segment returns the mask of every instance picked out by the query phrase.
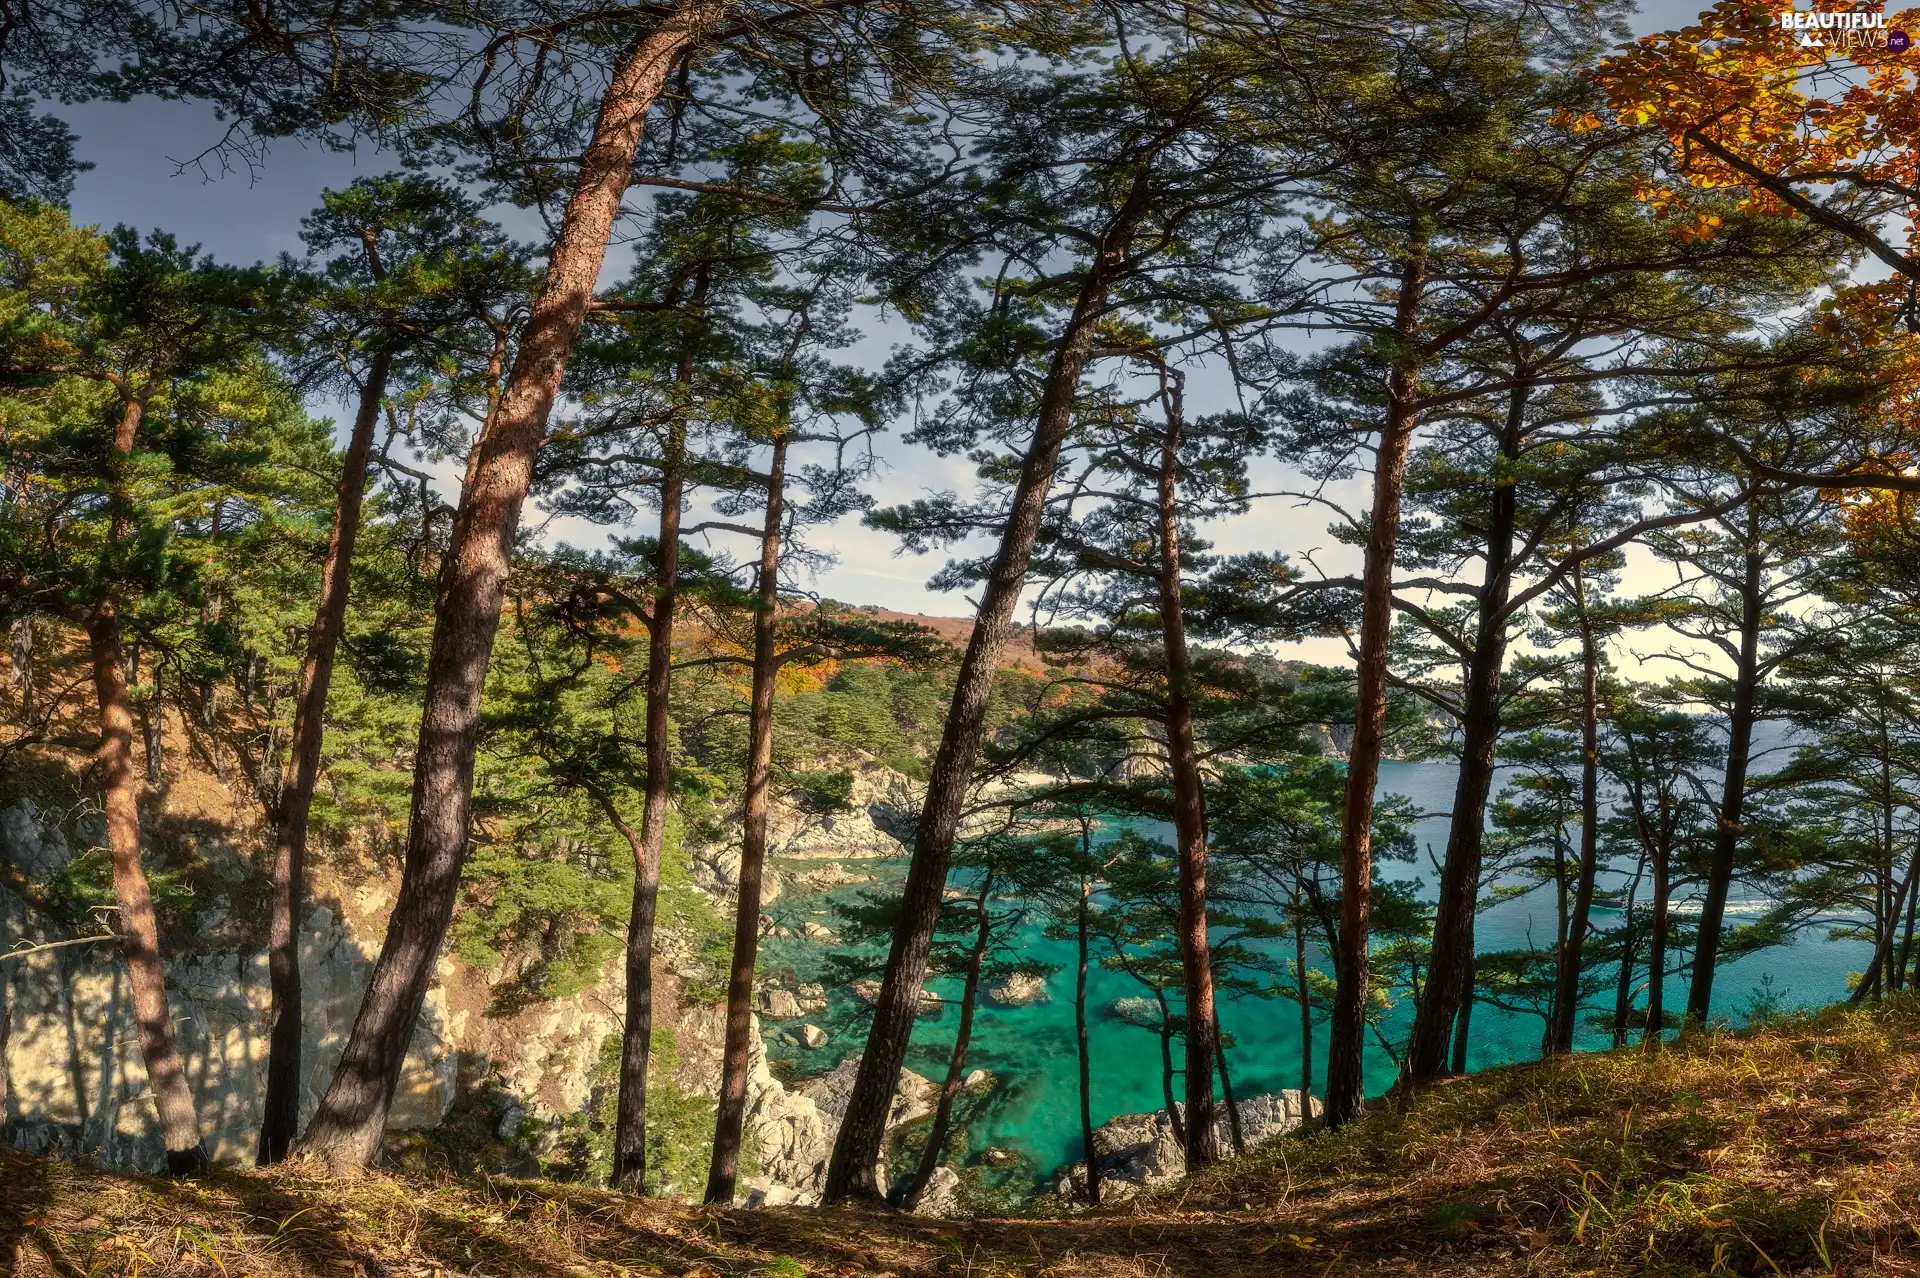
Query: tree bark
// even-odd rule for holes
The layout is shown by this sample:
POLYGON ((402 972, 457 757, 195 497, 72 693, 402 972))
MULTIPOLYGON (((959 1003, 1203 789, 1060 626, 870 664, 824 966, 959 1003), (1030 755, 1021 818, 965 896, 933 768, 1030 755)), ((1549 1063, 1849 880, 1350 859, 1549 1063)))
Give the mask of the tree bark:
POLYGON ((512 545, 537 454, 575 339, 584 321, 630 176, 632 159, 647 116, 670 70, 726 9, 725 0, 685 0, 624 50, 600 109, 541 289, 530 313, 508 382, 476 441, 442 567, 416 759, 408 844, 401 887, 379 958, 335 1074, 303 1141, 303 1148, 342 1172, 366 1166, 374 1157, 455 901, 467 844, 476 738, 484 680, 497 630, 512 545))
POLYGON ((1740 644, 1729 717, 1729 745, 1706 891, 1699 920, 1686 1016, 1687 1028, 1703 1028, 1708 1021, 1726 903, 1729 896, 1742 825, 1758 680, 1758 643, 1764 601, 1762 588, 1763 560, 1757 507, 1750 502, 1747 509, 1747 547, 1741 591, 1740 644))
MULTIPOLYGON (((1849 998, 1848 1002, 1857 1004, 1869 997, 1878 997, 1883 989, 1896 993, 1899 987, 1894 961, 1895 920, 1888 920, 1879 926, 1880 935, 1870 964, 1849 998)), ((1910 862, 1907 872, 1891 895, 1896 902, 1906 903, 1920 883, 1920 851, 1910 862)))
POLYGON ((1204 1169, 1219 1158, 1214 1119, 1215 1007, 1206 911, 1207 832, 1203 782, 1199 766, 1191 700, 1191 668, 1184 623, 1178 504, 1178 468, 1184 425, 1180 378, 1176 376, 1161 381, 1166 420, 1158 478, 1157 509, 1160 556, 1158 579, 1160 620, 1167 675, 1166 733, 1178 855, 1178 933, 1186 1008, 1185 1073, 1185 1154, 1188 1173, 1204 1169))
POLYGON ((1452 1051, 1450 1066, 1451 1072, 1457 1075, 1466 1073, 1472 1016, 1474 1008, 1475 995, 1476 957, 1470 954, 1467 959, 1467 968, 1463 982, 1457 1019, 1453 1028, 1452 1051))
POLYGON ((1216 1013, 1211 1029, 1215 1047, 1223 1100, 1235 1155, 1243 1157, 1247 1149, 1235 1098, 1228 1063, 1224 1037, 1220 1029, 1216 1013))
POLYGON ((953 1106, 962 1084, 976 1006, 982 966, 990 939, 991 926, 990 897, 993 877, 990 872, 982 885, 977 904, 977 928, 963 980, 959 1019, 946 1077, 933 1114, 926 1144, 912 1183, 907 1188, 902 1200, 903 1207, 910 1212, 915 1209, 934 1171, 939 1165, 951 1121, 953 1106))
POLYGON ((175 1040, 159 946, 155 910, 143 866, 137 783, 133 761, 133 716, 125 680, 118 610, 105 600, 92 609, 87 625, 101 736, 97 759, 100 772, 113 879, 138 1038, 159 1118, 169 1171, 174 1174, 193 1174, 208 1169, 209 1161, 202 1143, 194 1100, 175 1040))
POLYGON ((829 1205, 855 1198, 881 1203, 884 1197, 875 1175, 891 1103, 910 1038, 952 852, 1008 627, 1023 588, 1043 510, 1071 424, 1077 389, 1111 285, 1125 266, 1134 228, 1148 212, 1144 169, 1123 205, 1110 220, 1082 278, 1075 304, 1046 376, 1033 436, 1026 451, 998 549, 983 588, 975 624, 959 669, 916 833, 896 926, 864 1051, 830 1162, 823 1198, 829 1205))
POLYGON ((1916 913, 1920 911, 1920 841, 1917 841, 1911 857, 1908 873, 1908 891, 1904 911, 1904 931, 1898 954, 1895 975, 1896 992, 1912 983, 1911 973, 1912 955, 1916 925, 1916 913))
MULTIPOLYGON (((211 1166, 201 1138, 194 1100, 175 1039, 157 933, 157 920, 143 863, 138 788, 133 760, 134 717, 128 689, 118 606, 112 599, 102 599, 87 612, 86 622, 101 741, 97 753, 113 880, 138 1037, 158 1115, 170 1174, 197 1174, 211 1166)), ((113 515, 110 538, 117 543, 130 536, 130 521, 120 489, 120 474, 131 455, 144 416, 145 398, 125 398, 112 440, 109 461, 113 515)))
POLYGON ((1175 1100, 1173 1085, 1174 1068, 1171 1044, 1173 1035, 1171 1014, 1164 992, 1156 988, 1154 992, 1160 1011, 1160 1024, 1159 1033, 1162 1064, 1161 1074, 1164 1105, 1175 1141, 1185 1148, 1186 1137, 1181 1106, 1175 1100))
POLYGON ((1342 917, 1326 1081, 1325 1114, 1328 1127, 1336 1128, 1358 1119, 1364 1104, 1364 1067, 1369 976, 1373 806, 1385 725, 1388 648, 1392 616, 1392 577, 1408 453, 1416 422, 1420 358, 1413 344, 1425 274, 1425 261, 1417 255, 1402 268, 1394 331, 1402 346, 1395 354, 1389 381, 1389 401, 1376 455, 1373 501, 1362 583, 1362 619, 1356 675, 1356 723, 1349 759, 1341 841, 1342 875, 1342 917))
POLYGON ((1294 901, 1295 960, 1300 1018, 1300 1081, 1301 1111, 1303 1118, 1310 1113, 1310 1100, 1313 1089, 1313 1030, 1310 987, 1308 979, 1308 952, 1304 911, 1302 900, 1304 891, 1296 874, 1294 901))
POLYGON ((1670 850, 1663 846, 1654 851, 1652 869, 1652 903, 1649 940, 1648 1007, 1642 1039, 1642 1046, 1658 1048, 1663 1040, 1665 1019, 1664 1008, 1664 991, 1671 888, 1670 871, 1670 850))
MULTIPOLYGON (((1089 1203, 1096 1206, 1100 1203, 1100 1176, 1094 1144, 1091 1096, 1091 1065, 1087 1013, 1087 993, 1089 962, 1089 921, 1092 880, 1083 874, 1076 923, 1077 960, 1075 996, 1075 1029, 1078 1058, 1080 1118, 1087 1169, 1087 1191, 1089 1203)), ((1088 831, 1083 821, 1082 834, 1083 855, 1087 852, 1088 831)))
POLYGON ((268 1166, 286 1157, 296 1138, 301 1070, 302 987, 298 951, 304 908, 303 874, 310 810, 319 775, 326 703, 336 651, 344 629, 353 559, 365 491, 368 462, 392 364, 392 351, 384 347, 376 352, 366 374, 338 486, 335 519, 322 567, 319 597, 302 664, 290 744, 292 775, 281 797, 270 864, 272 891, 269 922, 270 1032, 263 1114, 256 1155, 257 1165, 268 1166))
MULTIPOLYGON (((736 921, 727 998, 721 1084, 717 1108, 715 1137, 705 1201, 727 1205, 733 1201, 745 1112, 752 1002, 768 824, 775 677, 777 673, 776 627, 788 433, 775 435, 770 465, 758 571, 749 721, 749 746, 745 780, 742 856, 737 888, 736 921)), ((971 1010, 962 1010, 963 1028, 968 1022, 971 1010)))
POLYGON ((625 953, 625 1011, 611 1183, 617 1189, 636 1194, 644 1191, 646 1164, 646 1101, 652 1020, 652 966, 660 868, 670 796, 670 716, 671 668, 678 597, 678 545, 684 489, 685 422, 675 418, 663 453, 660 527, 655 557, 655 580, 649 620, 649 660, 645 700, 645 779, 640 841, 625 953))
POLYGON ((1643 857, 1636 866, 1636 873, 1628 888, 1623 910, 1620 945, 1621 955, 1616 976, 1615 1007, 1613 1026, 1613 1046, 1619 1048, 1628 1042, 1628 1026, 1631 1015, 1632 981, 1638 942, 1638 928, 1633 919, 1637 893, 1645 867, 1645 861, 1643 857))
MULTIPOLYGON (((1438 896, 1428 982, 1419 1000, 1408 1050, 1406 1076, 1409 1084, 1426 1082, 1442 1073, 1450 1036, 1459 1015, 1467 968, 1473 953, 1487 806, 1496 766, 1501 724, 1501 684, 1507 641, 1507 603, 1511 593, 1513 541, 1517 518, 1517 491, 1511 476, 1496 476, 1491 499, 1485 562, 1474 642, 1462 701, 1462 751, 1438 896)), ((1501 438, 1500 457, 1509 463, 1517 457, 1525 423, 1526 387, 1512 392, 1501 438)))
POLYGON ((1597 871, 1599 807, 1598 766, 1598 648, 1585 594, 1584 574, 1576 568, 1572 583, 1579 620, 1583 675, 1581 715, 1582 753, 1581 811, 1582 819, 1580 854, 1568 931, 1559 955, 1553 1008, 1554 1018, 1548 1044, 1549 1054, 1571 1052, 1574 1046, 1583 948, 1589 924, 1597 871))

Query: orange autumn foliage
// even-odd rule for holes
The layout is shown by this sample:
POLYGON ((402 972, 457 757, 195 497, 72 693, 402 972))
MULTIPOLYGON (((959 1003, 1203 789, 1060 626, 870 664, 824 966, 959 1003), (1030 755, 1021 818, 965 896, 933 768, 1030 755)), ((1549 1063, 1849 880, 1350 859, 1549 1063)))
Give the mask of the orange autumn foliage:
MULTIPOLYGON (((1592 72, 1620 124, 1659 129, 1668 140, 1673 168, 1688 184, 1741 192, 1742 202, 1807 215, 1840 231, 1894 272, 1894 279, 1859 284, 1834 304, 1852 322, 1887 333, 1897 326, 1920 330, 1914 283, 1920 280, 1920 257, 1913 238, 1920 210, 1920 9, 1886 15, 1885 27, 1833 27, 1812 31, 1816 43, 1802 43, 1807 33, 1781 26, 1791 5, 1757 0, 1722 0, 1691 26, 1644 36, 1592 72)), ((1818 12, 1857 22, 1882 14, 1878 4, 1827 3, 1818 12)), ((1673 190, 1650 179, 1645 198, 1658 205, 1675 199, 1673 190)))

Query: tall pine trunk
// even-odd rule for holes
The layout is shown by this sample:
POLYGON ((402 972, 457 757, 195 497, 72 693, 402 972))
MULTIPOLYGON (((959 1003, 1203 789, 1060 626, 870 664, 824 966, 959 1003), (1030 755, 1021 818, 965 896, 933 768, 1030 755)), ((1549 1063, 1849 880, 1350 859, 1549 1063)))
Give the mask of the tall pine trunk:
POLYGON ((1133 231, 1148 211, 1144 169, 1123 204, 1110 220, 1083 275, 1075 304, 1046 375, 1032 438, 1025 453, 999 545, 985 581, 973 630, 961 662, 919 820, 896 925, 863 1053, 829 1165, 823 1198, 829 1205, 853 1198, 883 1202, 875 1170, 915 1018, 951 857, 1008 628, 1022 591, 1044 508, 1070 427, 1078 386, 1112 284, 1126 264, 1133 231))
POLYGON ((1622 912, 1621 937, 1621 955, 1616 975, 1615 1004, 1613 1023, 1613 1046, 1617 1048, 1627 1044, 1632 1007, 1632 980, 1637 952, 1639 927, 1633 919, 1637 895, 1647 863, 1643 855, 1636 864, 1635 874, 1629 885, 1622 912))
POLYGON ((1308 979, 1308 951, 1303 903, 1304 890, 1299 877, 1296 873, 1293 906, 1293 926, 1295 943, 1296 987, 1300 1017, 1300 1081, 1301 1113, 1303 1118, 1310 1114, 1310 1100, 1313 1089, 1313 1030, 1310 983, 1308 979))
POLYGON ((1731 886, 1742 829, 1758 681, 1758 643, 1763 606, 1760 514, 1756 502, 1747 506, 1747 547, 1740 590, 1742 611, 1738 651, 1729 716, 1729 742, 1709 872, 1698 925, 1691 983, 1687 1000, 1686 1023, 1689 1028, 1704 1027, 1708 1021, 1725 909, 1731 886))
POLYGON ((1912 983, 1911 968, 1916 926, 1916 913, 1920 903, 1920 839, 1916 839, 1916 847, 1912 853, 1907 876, 1908 886, 1904 908, 1904 931, 1896 959, 1894 986, 1896 992, 1912 983))
MULTIPOLYGON (((614 1188, 637 1194, 644 1190, 646 1167, 646 1099, 653 1015, 652 976, 658 891, 671 784, 670 735, 671 669, 678 598, 678 550, 684 488, 685 421, 677 415, 669 430, 662 461, 660 527, 655 553, 655 578, 649 618, 649 659, 645 697, 645 767, 643 813, 625 954, 625 1011, 611 1179, 614 1188)), ((690 367, 690 353, 682 362, 683 374, 690 367)))
MULTIPOLYGON (((1900 966, 1904 966, 1904 955, 1896 966, 1895 941, 1898 920, 1897 916, 1884 918, 1877 926, 1878 937, 1874 953, 1866 971, 1850 996, 1848 1002, 1859 1003, 1869 997, 1898 991, 1900 987, 1900 966)), ((1916 887, 1920 887, 1920 852, 1910 862, 1906 874, 1889 894, 1895 912, 1908 901, 1916 887)))
POLYGON ((745 1111, 752 1001, 768 823, 775 679, 777 672, 776 625, 788 434, 784 430, 773 439, 758 570, 743 826, 742 858, 738 877, 735 929, 726 1007, 722 1071, 715 1135, 705 1199, 708 1203, 730 1204, 734 1196, 745 1111))
POLYGON ((1191 666, 1184 624, 1178 500, 1178 467, 1184 427, 1180 379, 1163 377, 1162 395, 1166 416, 1157 487, 1159 609, 1167 676, 1166 731, 1177 846, 1179 907, 1177 923, 1186 1008, 1185 1079, 1185 1153, 1188 1172, 1197 1172, 1219 1159, 1214 1119, 1215 1006, 1206 910, 1207 833, 1203 783, 1199 765, 1191 699, 1191 666))
POLYGON ((372 359, 362 389, 339 483, 334 524, 322 567, 320 593, 302 664, 291 737, 292 774, 281 796, 270 864, 272 891, 269 921, 270 1034, 263 1113, 256 1155, 258 1165, 268 1166, 288 1156, 296 1137, 301 1069, 302 989, 298 953, 304 906, 303 872, 310 810, 320 767, 325 710, 336 651, 344 629, 355 543, 358 533, 372 442, 391 368, 392 352, 384 347, 372 359))
POLYGON ((993 875, 989 872, 981 887, 977 905, 977 927, 964 975, 958 1024, 947 1071, 931 1122, 926 1144, 912 1182, 901 1199, 905 1210, 914 1210, 940 1161, 951 1122, 953 1107, 962 1085, 976 1007, 982 967, 990 940, 991 928, 990 899, 993 875))
POLYGON ((1363 1108, 1370 950, 1372 816, 1385 725, 1388 648, 1392 617, 1392 579, 1407 460, 1418 411, 1419 353, 1413 344, 1425 278, 1425 260, 1417 255, 1404 266, 1400 280, 1394 329, 1398 341, 1388 385, 1389 400, 1375 460, 1373 500, 1362 582, 1362 617, 1356 676, 1356 722, 1349 759, 1341 838, 1342 912, 1336 977, 1337 992, 1331 1021, 1324 1117, 1331 1128, 1357 1120, 1363 1108))
MULTIPOLYGON (((142 857, 138 783, 133 760, 134 717, 126 679, 126 664, 117 603, 103 599, 89 611, 86 622, 100 733, 97 757, 124 960, 127 966, 138 1039, 157 1109, 169 1172, 188 1175, 208 1169, 209 1162, 200 1133, 194 1100, 175 1039, 159 945, 156 915, 142 857)), ((130 533, 118 480, 131 453, 144 415, 144 400, 126 401, 113 438, 109 468, 114 477, 113 541, 123 541, 130 533)))
POLYGON ((541 293, 531 309, 508 381, 475 443, 441 571, 416 759, 408 842, 401 885, 383 946, 335 1074, 301 1146, 341 1171, 363 1167, 374 1158, 454 904, 467 845, 476 739, 484 681, 499 621, 512 544, 547 421, 594 290, 648 114, 672 68, 725 10, 725 0, 684 0, 624 49, 603 100, 549 262, 541 293))
POLYGON ((1574 1047, 1583 948, 1589 926, 1597 873, 1599 806, 1598 765, 1598 648, 1586 597, 1584 575, 1576 568, 1573 579, 1582 655, 1581 737, 1582 741, 1581 844, 1569 927, 1558 958, 1553 1009, 1554 1017, 1548 1044, 1549 1053, 1569 1053, 1574 1047))
POLYGON ((159 946, 155 910, 143 866, 137 782, 133 759, 134 720, 125 679, 118 613, 114 605, 106 601, 93 608, 87 624, 101 738, 98 754, 113 879, 138 1038, 159 1118, 169 1172, 190 1175, 209 1166, 186 1073, 175 1040, 159 946))
POLYGON ((1247 1149, 1230 1073, 1224 1036, 1220 1028, 1217 1011, 1211 1028, 1215 1047, 1222 1094, 1234 1151, 1237 1156, 1243 1156, 1247 1149))
POLYGON ((1460 1005, 1454 1027, 1450 1068, 1453 1074, 1463 1074, 1467 1072, 1472 1017, 1475 1001, 1476 971, 1476 956, 1469 953, 1461 992, 1460 1005))
POLYGON ((1156 987, 1153 992, 1159 1008, 1159 1035, 1162 1067, 1161 1078, 1164 1105, 1175 1141, 1185 1148, 1187 1138, 1180 1105, 1175 1100, 1173 1081, 1175 1070, 1172 1051, 1173 1019, 1164 992, 1156 987))
MULTIPOLYGON (((1087 1014, 1087 994, 1089 963, 1089 920, 1092 879, 1083 873, 1076 919, 1077 960, 1075 994, 1075 1030, 1078 1061, 1080 1121, 1087 1168, 1087 1193, 1089 1203, 1097 1206, 1100 1201, 1100 1177, 1095 1150, 1091 1092, 1091 1063, 1087 1014)), ((1083 855, 1087 852, 1090 833, 1083 820, 1082 831, 1083 855)))
POLYGON ((1662 1043, 1665 1020, 1664 999, 1671 898, 1670 849, 1662 845, 1654 851, 1652 870, 1652 892, 1648 962, 1648 1006, 1642 1038, 1642 1046, 1656 1048, 1662 1043))
MULTIPOLYGON (((1467 969, 1473 955, 1487 806, 1495 771, 1501 726, 1501 685, 1507 642, 1507 604, 1511 593, 1513 544, 1517 515, 1517 489, 1511 478, 1496 472, 1492 491, 1483 578, 1478 601, 1478 617, 1461 710, 1462 752, 1437 900, 1429 978, 1418 1002, 1406 1063, 1406 1079, 1415 1084, 1437 1077, 1444 1068, 1450 1033, 1460 1015, 1467 969)), ((1500 443, 1500 458, 1508 464, 1517 458, 1524 427, 1528 390, 1523 386, 1511 393, 1500 443)))

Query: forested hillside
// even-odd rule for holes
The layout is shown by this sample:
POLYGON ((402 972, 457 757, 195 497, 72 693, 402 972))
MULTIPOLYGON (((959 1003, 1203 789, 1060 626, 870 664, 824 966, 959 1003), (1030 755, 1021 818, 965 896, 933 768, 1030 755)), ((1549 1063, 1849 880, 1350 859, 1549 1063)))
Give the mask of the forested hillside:
POLYGON ((1816 12, 1724 0, 1685 26, 1605 0, 743 0, 285 0, 277 4, 0 0, 0 772, 0 1081, 13 1263, 62 1273, 212 1268, 793 1270, 1236 1271, 1268 1264, 1604 1268, 1835 1272, 1910 1263, 1912 1012, 1920 920, 1920 292, 1920 16, 1839 0, 1816 12), (189 219, 90 159, 141 113, 182 123, 180 172, 207 179, 189 219), (303 202, 263 231, 226 206, 243 176, 303 202))

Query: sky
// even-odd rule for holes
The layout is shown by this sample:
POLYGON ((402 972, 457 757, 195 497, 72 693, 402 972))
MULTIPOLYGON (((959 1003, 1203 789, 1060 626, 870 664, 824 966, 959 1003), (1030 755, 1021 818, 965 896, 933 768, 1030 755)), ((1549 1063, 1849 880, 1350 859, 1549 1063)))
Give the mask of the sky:
MULTIPOLYGON (((396 167, 377 151, 346 155, 294 140, 277 141, 259 168, 222 171, 192 162, 225 130, 208 109, 198 104, 141 100, 130 103, 90 103, 58 108, 79 135, 79 157, 95 166, 77 180, 70 205, 78 222, 163 229, 227 262, 252 262, 300 252, 299 222, 318 202, 321 191, 396 167)), ((812 535, 813 544, 833 552, 835 562, 801 585, 836 600, 935 615, 970 615, 973 605, 961 595, 934 593, 925 584, 945 558, 900 556, 895 539, 848 519, 812 535)), ((1297 561, 1309 553, 1320 568, 1332 573, 1357 571, 1357 551, 1335 544, 1327 532, 1328 512, 1290 499, 1269 497, 1240 519, 1207 529, 1220 551, 1285 550, 1297 561)), ((886 504, 940 489, 968 490, 973 474, 964 459, 943 459, 895 440, 881 444, 882 469, 872 486, 886 504)), ((1690 22, 1705 0, 1648 0, 1632 24, 1637 34, 1690 22)), ((1284 655, 1331 663, 1347 660, 1343 643, 1325 638, 1290 647, 1284 655)), ((546 529, 548 539, 589 546, 606 534, 588 525, 553 521, 546 529)), ((1647 556, 1629 567, 1628 587, 1642 590, 1664 582, 1647 556)), ((1352 511, 1368 506, 1366 481, 1357 480, 1328 493, 1352 511)), ((1267 463, 1256 476, 1256 492, 1285 485, 1279 463, 1267 463)), ((853 354, 882 358, 893 336, 873 333, 853 354)), ((625 265, 616 251, 602 279, 618 279, 625 265)), ((441 468, 449 494, 457 484, 457 469, 441 468)), ((333 406, 316 404, 313 411, 343 417, 333 406)))

